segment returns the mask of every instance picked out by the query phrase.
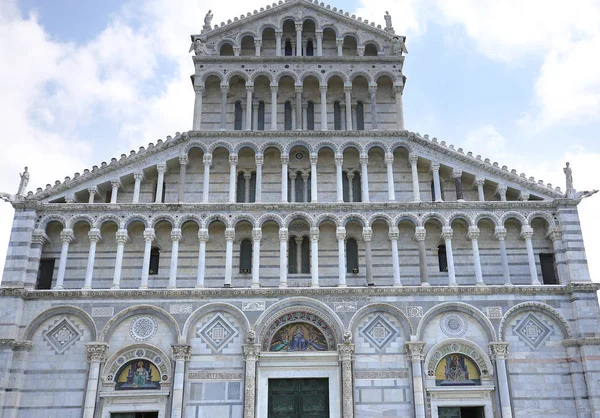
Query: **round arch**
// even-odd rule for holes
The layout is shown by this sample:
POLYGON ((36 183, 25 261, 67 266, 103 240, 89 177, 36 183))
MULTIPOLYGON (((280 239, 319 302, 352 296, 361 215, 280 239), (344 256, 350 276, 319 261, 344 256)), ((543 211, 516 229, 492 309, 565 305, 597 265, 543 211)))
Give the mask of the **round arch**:
POLYGON ((166 322, 171 324, 173 329, 175 332, 175 343, 181 343, 181 337, 180 328, 176 321, 168 312, 161 308, 150 305, 136 305, 120 311, 107 322, 99 336, 98 341, 103 342, 107 342, 115 328, 119 324, 124 320, 139 313, 145 313, 151 315, 156 315, 163 318, 166 322))
POLYGON ((270 213, 271 214, 266 214, 261 216, 257 221, 257 227, 258 227, 262 228, 264 224, 265 223, 269 221, 273 221, 281 228, 283 224, 284 226, 284 221, 280 216, 276 214, 270 213))
POLYGON ((89 327, 91 334, 91 340, 95 341, 97 337, 97 328, 91 316, 86 312, 80 308, 69 305, 59 306, 48 309, 39 314, 30 321, 23 333, 23 340, 30 341, 34 333, 44 321, 54 316, 61 315, 74 315, 80 319, 89 327))
POLYGON ((499 338, 499 341, 504 341, 504 334, 506 325, 511 318, 513 316, 523 311, 534 311, 543 313, 554 319, 561 327, 564 336, 569 339, 573 338, 572 330, 566 318, 555 309, 545 303, 531 301, 517 304, 508 310, 504 315, 500 322, 498 334, 499 338))
POLYGON ((424 226, 428 220, 435 220, 439 221, 442 225, 444 227, 449 225, 446 218, 441 214, 433 212, 428 212, 421 217, 419 226, 424 226))
POLYGON ((170 385, 172 378, 171 360, 169 355, 168 355, 158 347, 145 343, 139 343, 124 347, 116 352, 106 361, 102 378, 104 384, 114 384, 116 379, 118 378, 117 374, 125 364, 127 364, 129 359, 144 359, 154 364, 161 373, 161 385, 164 384, 170 385))
POLYGON ((368 227, 372 227, 373 223, 377 221, 381 221, 385 222, 388 226, 388 227, 392 227, 394 226, 394 222, 393 218, 388 215, 384 213, 375 213, 369 217, 367 221, 367 225, 368 227))
POLYGON ((357 311, 351 318, 348 328, 354 335, 354 331, 362 319, 367 315, 373 312, 386 312, 397 318, 403 326, 407 337, 413 336, 413 328, 408 318, 404 312, 395 306, 385 303, 376 303, 364 306, 357 311))
POLYGON ((455 310, 464 313, 473 317, 482 325, 486 332, 490 342, 496 341, 496 332, 490 320, 478 309, 464 302, 445 302, 435 306, 427 311, 423 316, 418 325, 416 332, 417 339, 422 339, 424 329, 431 319, 440 313, 455 310))
POLYGON ((244 313, 234 306, 228 303, 220 302, 208 303, 198 308, 189 316, 184 325, 183 330, 182 339, 184 343, 190 343, 192 338, 191 333, 193 330, 193 325, 206 314, 221 311, 231 314, 240 324, 243 328, 243 331, 246 335, 251 329, 250 323, 244 313))
POLYGON ((506 221, 509 219, 514 219, 518 220, 521 224, 521 226, 525 226, 529 225, 526 218, 522 213, 512 211, 510 212, 503 213, 500 219, 501 221, 501 226, 505 226, 506 221))
POLYGON ((430 348, 426 355, 424 364, 427 370, 425 375, 431 376, 434 372, 439 362, 449 354, 457 353, 465 355, 472 359, 479 369, 482 380, 491 381, 494 373, 494 367, 488 355, 482 348, 470 341, 465 339, 446 339, 436 344, 430 348))
POLYGON ((73 229, 77 223, 83 222, 89 224, 90 228, 94 228, 94 220, 91 216, 83 214, 79 214, 72 217, 68 220, 66 228, 73 229))

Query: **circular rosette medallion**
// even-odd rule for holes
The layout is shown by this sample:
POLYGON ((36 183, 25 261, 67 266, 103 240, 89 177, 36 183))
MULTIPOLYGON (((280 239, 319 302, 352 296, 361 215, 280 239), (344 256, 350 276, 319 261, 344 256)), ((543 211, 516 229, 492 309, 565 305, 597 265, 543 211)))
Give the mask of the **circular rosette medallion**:
POLYGON ((443 333, 449 337, 458 338, 463 336, 466 332, 468 328, 468 324, 465 318, 462 314, 455 312, 451 312, 443 315, 440 322, 440 327, 443 333))

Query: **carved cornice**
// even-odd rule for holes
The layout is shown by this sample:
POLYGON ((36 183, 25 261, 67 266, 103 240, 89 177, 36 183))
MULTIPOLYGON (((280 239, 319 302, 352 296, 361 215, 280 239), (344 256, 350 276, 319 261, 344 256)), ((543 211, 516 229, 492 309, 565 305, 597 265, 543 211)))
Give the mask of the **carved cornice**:
POLYGON ((33 346, 32 342, 27 340, 7 339, 0 339, 0 348, 5 347, 7 347, 13 350, 22 350, 29 351, 31 350, 33 346))
POLYGON ((582 337, 584 338, 572 339, 567 339, 563 340, 562 344, 566 347, 590 346, 600 346, 600 337, 582 337))

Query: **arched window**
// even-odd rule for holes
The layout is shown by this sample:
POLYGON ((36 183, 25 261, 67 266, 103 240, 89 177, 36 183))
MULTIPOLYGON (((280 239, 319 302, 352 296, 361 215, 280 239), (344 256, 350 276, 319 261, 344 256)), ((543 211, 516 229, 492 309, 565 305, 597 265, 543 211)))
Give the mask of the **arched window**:
POLYGON ((292 45, 291 41, 289 39, 285 41, 285 56, 292 56, 293 52, 292 45))
POLYGON ((353 202, 362 202, 362 193, 361 176, 359 172, 355 172, 352 184, 353 198, 353 202))
POLYGON ((250 274, 252 270, 252 241, 249 239, 244 239, 240 244, 240 274, 250 274))
POLYGON ((362 101, 358 101, 357 103, 356 110, 356 129, 360 131, 364 130, 364 105, 362 101))
POLYGON ((253 204, 256 200, 256 174, 254 171, 251 175, 249 189, 249 198, 248 202, 253 204))
POLYGON ((242 106, 241 101, 236 101, 234 105, 234 130, 242 130, 242 106))
POLYGON ((54 258, 50 259, 40 259, 40 266, 38 270, 38 276, 36 284, 36 289, 45 290, 50 290, 52 286, 52 282, 54 271, 55 261, 57 261, 54 258))
POLYGON ((312 39, 310 39, 307 41, 306 48, 306 56, 313 56, 314 54, 314 48, 312 39))
POLYGON ((244 175, 244 173, 239 173, 237 179, 236 198, 236 202, 238 203, 242 203, 246 202, 245 189, 246 191, 246 181, 244 175))
POLYGON ((112 197, 112 190, 108 190, 105 197, 105 203, 111 203, 112 197))
POLYGON ((365 45, 365 51, 364 56, 377 56, 378 54, 377 46, 373 43, 369 43, 365 45))
POLYGON ((220 47, 220 56, 234 56, 234 52, 232 44, 226 43, 220 47))
POLYGON ((439 271, 442 272, 448 272, 448 267, 446 251, 446 246, 444 245, 439 245, 438 248, 438 257, 439 271))
POLYGON ((554 285, 560 284, 558 280, 558 276, 556 273, 556 266, 554 254, 550 253, 540 253, 539 255, 542 278, 543 284, 554 285))
POLYGON ((258 108, 258 125, 257 130, 264 130, 265 122, 265 105, 264 101, 259 101, 258 108))
POLYGON ((315 108, 314 106, 314 102, 310 101, 307 104, 307 130, 315 130, 314 112, 315 108))
POLYGON ((303 189, 304 187, 302 175, 299 171, 297 174, 296 172, 295 183, 295 191, 294 189, 295 197, 295 202, 304 202, 303 189))
POLYGON ((157 275, 158 273, 159 268, 160 250, 158 247, 152 247, 150 255, 149 272, 150 275, 157 275))
POLYGON ((346 240, 346 260, 347 272, 350 273, 356 274, 359 272, 358 251, 358 247, 357 242, 354 238, 350 238, 346 240))
POLYGON ((343 201, 346 202, 350 202, 350 192, 348 174, 345 170, 342 174, 343 195, 343 201))
POLYGON ((302 253, 301 254, 301 273, 306 274, 310 274, 311 270, 310 269, 310 244, 309 239, 308 237, 304 237, 302 242, 301 249, 302 253))
POLYGON ((295 237, 290 237, 288 241, 288 274, 297 274, 298 270, 297 258, 298 252, 298 248, 295 237))
POLYGON ((290 101, 286 101, 284 105, 284 130, 288 131, 292 130, 292 110, 291 103, 290 101))
POLYGON ((431 201, 434 202, 435 202, 435 187, 434 182, 432 179, 430 184, 431 192, 431 201))
MULTIPOLYGON (((160 203, 164 203, 165 202, 166 188, 166 182, 163 182, 162 193, 160 203)), ((154 189, 153 193, 152 202, 156 202, 157 198, 157 189, 158 183, 155 183, 154 185, 154 189)))
POLYGON ((335 100, 334 105, 334 129, 337 130, 341 130, 341 109, 340 102, 335 100))
POLYGON ((481 385, 480 371, 477 365, 471 358, 459 353, 452 353, 441 359, 437 365, 434 373, 436 386, 454 386, 481 385))

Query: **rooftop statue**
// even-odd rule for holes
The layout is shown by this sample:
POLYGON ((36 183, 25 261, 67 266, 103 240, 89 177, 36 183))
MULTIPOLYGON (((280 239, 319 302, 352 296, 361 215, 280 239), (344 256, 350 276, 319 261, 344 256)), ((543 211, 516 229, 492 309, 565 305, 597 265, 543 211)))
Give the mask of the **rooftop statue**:
POLYGON ((572 199, 583 199, 591 196, 597 193, 599 190, 583 191, 578 191, 574 188, 573 183, 572 170, 568 161, 563 169, 566 179, 566 197, 572 199))
POLYGON ((25 190, 27 186, 29 181, 30 175, 28 171, 28 167, 24 167, 24 172, 20 174, 20 184, 18 189, 17 196, 22 196, 25 194, 25 190))
POLYGON ((393 33, 395 33, 392 25, 392 20, 391 16, 387 10, 386 13, 384 16, 385 24, 386 22, 385 31, 387 31, 393 33))
POLYGON ((212 15, 211 10, 209 10, 204 19, 204 24, 203 29, 206 31, 210 31, 211 29, 211 24, 213 17, 213 13, 212 15))
POLYGON ((393 55, 402 56, 402 53, 408 53, 408 52, 405 45, 405 38, 396 36, 392 40, 390 51, 390 55, 393 55))
POLYGON ((566 189, 568 195, 569 191, 574 190, 573 183, 572 170, 570 167, 570 163, 568 162, 567 161, 566 166, 563 170, 565 174, 566 178, 566 189))
POLYGON ((194 52, 196 56, 203 55, 210 55, 210 52, 207 47, 205 43, 199 39, 196 39, 191 45, 189 51, 189 52, 194 51, 194 52))

